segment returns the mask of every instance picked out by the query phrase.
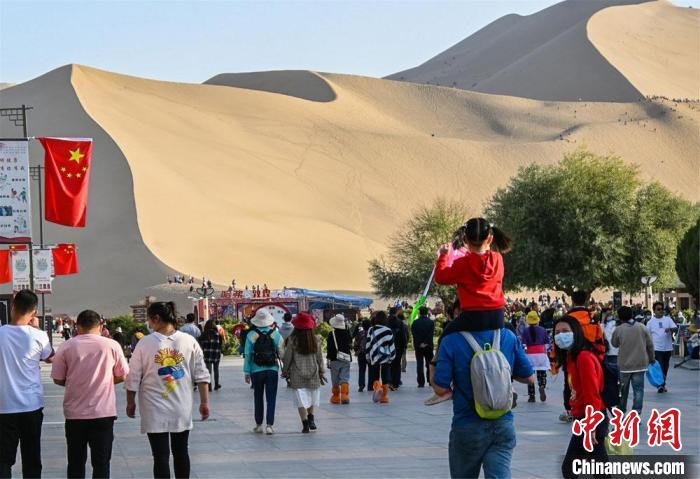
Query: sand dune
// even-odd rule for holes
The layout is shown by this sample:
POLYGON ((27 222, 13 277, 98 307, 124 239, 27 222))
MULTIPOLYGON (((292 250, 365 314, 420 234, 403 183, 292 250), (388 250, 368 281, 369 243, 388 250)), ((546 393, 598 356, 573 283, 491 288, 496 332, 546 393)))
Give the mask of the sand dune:
MULTIPOLYGON (((128 307, 144 295, 144 286, 163 282, 165 275, 173 272, 150 253, 145 245, 138 229, 132 181, 128 163, 124 160, 119 148, 100 126, 86 115, 70 83, 73 67, 65 66, 31 81, 3 90, 0 94, 0 105, 10 107, 25 104, 35 107, 28 114, 29 135, 92 137, 94 141, 93 158, 87 227, 83 229, 64 227, 44 222, 44 236, 47 243, 74 242, 78 244, 81 273, 73 276, 60 277, 54 281, 54 295, 46 295, 46 304, 56 312, 76 313, 86 308, 93 308, 102 313, 108 314, 129 312, 128 307)), ((0 124, 0 137, 21 137, 21 129, 4 120, 0 124)), ((37 141, 30 144, 30 164, 43 164, 43 150, 37 141)), ((38 242, 38 207, 35 203, 33 228, 38 242)), ((32 199, 38 202, 38 194, 32 181, 32 199)), ((7 293, 12 289, 8 284, 0 286, 0 292, 7 293)))
POLYGON ((296 70, 298 71, 279 71, 219 74, 204 82, 204 84, 227 86, 277 93, 311 101, 324 102, 334 101, 336 97, 334 91, 323 78, 313 72, 296 70))
POLYGON ((567 0, 529 16, 507 15, 419 66, 386 77, 390 79, 435 84, 482 92, 546 100, 573 101, 577 100, 626 102, 635 101, 644 95, 679 96, 667 94, 684 92, 683 97, 699 98, 700 80, 698 73, 698 42, 700 30, 697 11, 673 7, 665 2, 649 2, 645 0, 567 0))
MULTIPOLYGON (((387 239, 416 208, 446 194, 463 201, 477 214, 497 188, 505 185, 520 166, 535 162, 549 165, 580 146, 598 153, 619 155, 627 162, 639 164, 644 178, 655 179, 690 200, 699 201, 700 104, 642 99, 650 91, 683 92, 692 82, 664 74, 660 66, 649 66, 649 73, 630 73, 647 67, 648 61, 617 58, 615 47, 600 31, 620 21, 615 9, 599 10, 615 2, 565 2, 528 17, 506 16, 453 48, 452 54, 460 59, 445 75, 460 74, 459 65, 481 65, 467 73, 478 76, 476 88, 501 90, 515 96, 489 94, 452 88, 347 75, 292 71, 216 75, 203 85, 147 80, 76 65, 63 67, 31 81, 0 92, 2 106, 30 105, 30 135, 93 136, 95 143, 88 228, 83 230, 47 225, 46 242, 75 241, 80 249, 82 274, 56 280, 56 294, 47 300, 55 312, 74 313, 89 306, 107 314, 123 312, 144 294, 169 295, 172 288, 160 286, 166 274, 178 271, 227 284, 234 276, 241 285, 266 282, 270 287, 295 286, 334 290, 368 291, 367 261, 388 249, 387 239), (550 98, 624 99, 629 102, 550 101, 550 98), (612 64, 600 54, 610 44, 612 64), (591 29, 596 48, 588 40, 586 28, 591 29)), ((625 7, 637 28, 644 28, 647 4, 625 7)), ((16 128, 0 121, 0 136, 17 136, 16 128)), ((652 35, 656 40, 673 28, 663 21, 652 35)), ((40 161, 41 150, 35 143, 31 148, 33 162, 40 161)), ((681 26, 683 47, 692 29, 681 26)), ((671 7, 648 4, 666 16, 671 7)), ((171 293, 186 304, 186 290, 171 293)), ((430 65, 415 70, 427 76, 430 65)))
POLYGON ((623 6, 607 8, 595 14, 587 24, 589 39, 608 61, 619 71, 642 93, 649 96, 665 96, 669 98, 700 98, 700 10, 676 7, 664 1, 639 5, 623 6))
POLYGON ((145 80, 74 66, 72 81, 83 107, 117 143, 129 163, 133 176, 140 231, 151 252, 171 267, 190 274, 205 275, 223 283, 235 276, 241 284, 264 281, 275 286, 296 284, 317 288, 366 290, 367 286, 366 260, 385 251, 387 238, 415 207, 449 191, 470 204, 475 210, 524 163, 558 161, 563 153, 585 144, 602 153, 615 152, 641 165, 647 177, 655 177, 685 196, 697 199, 697 139, 692 133, 698 125, 698 114, 686 104, 683 119, 670 114, 669 104, 651 102, 628 104, 555 103, 493 96, 442 88, 343 75, 319 74, 337 95, 334 102, 316 102, 274 93, 231 87, 178 84, 145 80))

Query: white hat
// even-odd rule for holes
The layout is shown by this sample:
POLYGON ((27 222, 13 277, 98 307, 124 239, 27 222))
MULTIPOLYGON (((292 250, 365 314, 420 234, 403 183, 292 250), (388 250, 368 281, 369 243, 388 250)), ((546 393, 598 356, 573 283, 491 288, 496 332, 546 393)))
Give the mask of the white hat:
POLYGON ((116 332, 122 332, 122 328, 121 327, 117 327, 116 330, 116 332))
POLYGON ((255 316, 251 319, 251 323, 258 328, 269 327, 275 322, 274 318, 268 310, 264 308, 261 308, 256 311, 255 316))
POLYGON ((337 314, 329 320, 330 325, 334 328, 339 329, 346 329, 345 318, 343 314, 337 314))

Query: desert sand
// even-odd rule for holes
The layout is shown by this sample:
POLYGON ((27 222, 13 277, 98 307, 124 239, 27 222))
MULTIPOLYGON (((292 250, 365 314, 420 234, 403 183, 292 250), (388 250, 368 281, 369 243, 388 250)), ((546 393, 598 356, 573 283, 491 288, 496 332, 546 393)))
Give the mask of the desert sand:
POLYGON ((389 79, 441 85, 482 92, 548 100, 634 101, 645 95, 659 95, 671 98, 700 98, 699 62, 700 32, 698 10, 676 7, 665 1, 633 0, 611 0, 591 1, 567 0, 529 16, 509 15, 499 19, 417 67, 390 75, 389 79))
POLYGON ((588 35, 592 43, 608 61, 644 95, 681 99, 687 98, 700 99, 700 10, 676 7, 664 0, 640 5, 622 6, 607 8, 593 15, 587 26, 588 35))
MULTIPOLYGON (((58 279, 50 303, 56 311, 74 312, 89 305, 109 313, 123 311, 171 271, 206 277, 225 285, 234 277, 240 285, 266 282, 271 287, 293 286, 338 290, 368 291, 367 261, 388 250, 388 238, 415 208, 443 195, 461 199, 477 214, 490 196, 524 165, 534 162, 550 165, 575 148, 586 147, 597 153, 620 155, 625 161, 638 164, 645 178, 658 180, 675 192, 697 202, 698 194, 700 104, 644 99, 626 80, 610 84, 609 95, 618 95, 615 102, 539 100, 348 75, 295 71, 216 75, 203 85, 147 80, 72 64, 0 93, 1 105, 31 104, 30 131, 32 135, 93 136, 95 144, 88 229, 80 230, 51 226, 47 230, 48 241, 76 241, 80 249, 82 273, 75 277, 58 279)), ((588 76, 574 76, 567 85, 569 91, 589 91, 588 76)), ((32 145, 32 161, 39 161, 42 148, 32 145)), ((0 124, 0 135, 9 136, 7 124, 0 124)), ((600 77, 608 76, 610 64, 606 61, 600 77)), ((520 83, 524 91, 533 86, 533 81, 520 83)), ((576 48, 565 42, 560 48, 576 48)))

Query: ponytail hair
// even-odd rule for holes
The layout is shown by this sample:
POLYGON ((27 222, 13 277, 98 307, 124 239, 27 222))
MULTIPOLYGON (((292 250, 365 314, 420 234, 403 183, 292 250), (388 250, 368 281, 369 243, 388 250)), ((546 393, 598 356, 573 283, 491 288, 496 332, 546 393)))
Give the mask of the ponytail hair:
POLYGON ((174 302, 170 301, 171 302, 155 302, 149 305, 147 311, 147 315, 149 318, 153 318, 157 316, 161 321, 165 322, 170 323, 174 326, 177 326, 176 306, 174 302))
POLYGON ((454 233, 452 245, 455 250, 464 247, 468 244, 479 248, 489 236, 493 235, 493 240, 491 244, 491 249, 502 253, 506 253, 510 251, 512 242, 511 238, 507 235, 501 229, 496 227, 483 218, 471 218, 454 233))

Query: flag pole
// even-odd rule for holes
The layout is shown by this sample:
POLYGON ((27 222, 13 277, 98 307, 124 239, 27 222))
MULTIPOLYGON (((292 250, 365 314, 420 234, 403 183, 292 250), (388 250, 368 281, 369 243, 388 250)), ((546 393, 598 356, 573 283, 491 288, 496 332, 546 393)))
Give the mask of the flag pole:
POLYGON ((437 264, 433 268, 431 274, 425 287, 423 293, 419 299, 414 306, 411 313, 409 320, 409 326, 415 320, 419 313, 420 308, 426 303, 429 290, 434 278, 435 273, 437 264))

